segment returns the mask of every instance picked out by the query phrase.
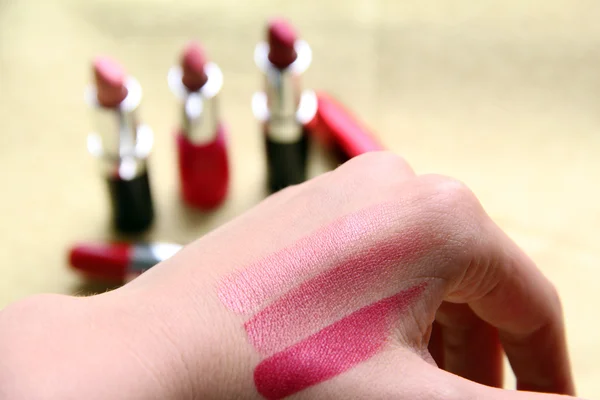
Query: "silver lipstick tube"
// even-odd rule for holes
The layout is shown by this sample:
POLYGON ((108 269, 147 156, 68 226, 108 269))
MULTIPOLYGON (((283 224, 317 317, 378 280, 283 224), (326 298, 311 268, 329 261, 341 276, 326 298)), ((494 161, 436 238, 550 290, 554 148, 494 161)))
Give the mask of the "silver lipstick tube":
POLYGON ((142 97, 142 90, 138 81, 132 77, 128 77, 125 83, 128 93, 126 97, 117 108, 105 108, 98 103, 96 88, 92 85, 88 86, 85 93, 85 100, 92 110, 92 117, 95 131, 88 135, 87 143, 88 151, 100 160, 103 174, 107 176, 117 176, 124 180, 131 180, 143 174, 147 168, 147 159, 151 152, 153 145, 153 133, 150 126, 140 123, 137 113, 142 97))
POLYGON ((204 86, 197 92, 191 92, 182 84, 182 70, 180 66, 173 66, 169 71, 167 78, 170 89, 182 103, 182 119, 181 126, 184 134, 191 143, 198 145, 210 143, 215 140, 220 121, 218 96, 223 85, 223 75, 217 64, 210 62, 205 65, 205 72, 208 78, 204 86))
POLYGON ((125 278, 125 282, 129 282, 157 264, 171 257, 181 250, 183 246, 171 243, 140 243, 132 246, 130 262, 127 268, 127 273, 125 278))
POLYGON ((255 93, 252 100, 253 113, 258 120, 264 123, 268 121, 266 133, 271 140, 281 143, 293 143, 299 141, 303 131, 303 123, 298 117, 299 112, 302 115, 307 114, 306 108, 316 108, 313 99, 306 99, 306 96, 311 96, 312 92, 306 93, 302 91, 299 78, 310 65, 312 58, 312 52, 307 42, 298 39, 295 44, 297 58, 288 68, 281 70, 275 67, 268 59, 269 47, 266 42, 261 42, 256 46, 254 55, 255 63, 264 74, 265 78, 265 92, 255 93))

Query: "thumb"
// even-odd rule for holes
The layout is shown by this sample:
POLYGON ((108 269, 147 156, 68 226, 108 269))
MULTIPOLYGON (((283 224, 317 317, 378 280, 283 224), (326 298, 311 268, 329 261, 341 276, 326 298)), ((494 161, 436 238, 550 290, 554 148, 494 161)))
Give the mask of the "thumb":
MULTIPOLYGON (((432 365, 423 362, 423 372, 431 383, 441 388, 446 388, 453 391, 451 392, 458 397, 450 397, 450 398, 473 399, 500 400, 555 400, 580 399, 575 397, 564 395, 544 393, 537 393, 525 391, 510 390, 487 386, 471 381, 438 368, 432 365)), ((436 399, 448 398, 444 396, 439 396, 436 399)))
POLYGON ((499 400, 552 400, 583 399, 566 395, 542 393, 537 393, 525 391, 508 390, 486 386, 467 380, 463 378, 438 369, 437 374, 442 375, 447 375, 449 380, 455 381, 455 384, 464 395, 464 398, 499 400))
POLYGON ((378 354, 369 360, 335 378, 304 390, 298 395, 297 399, 338 399, 342 398, 360 400, 420 399, 437 400, 467 400, 474 399, 497 400, 564 400, 576 398, 568 396, 499 389, 486 386, 470 381, 442 370, 435 366, 428 352, 397 347, 378 354))

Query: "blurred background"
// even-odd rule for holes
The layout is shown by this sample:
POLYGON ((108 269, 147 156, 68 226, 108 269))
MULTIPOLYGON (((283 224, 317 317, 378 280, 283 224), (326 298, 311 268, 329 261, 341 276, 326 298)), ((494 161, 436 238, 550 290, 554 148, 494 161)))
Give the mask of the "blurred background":
MULTIPOLYGON (((262 137, 250 109, 251 94, 262 87, 261 76, 253 61, 254 45, 264 37, 266 19, 272 16, 287 16, 313 48, 313 63, 304 77, 305 86, 330 92, 367 123, 388 148, 405 157, 419 173, 435 172, 460 178, 474 190, 490 214, 531 256, 557 287, 564 302, 569 341, 580 396, 600 397, 600 349, 597 319, 600 252, 595 238, 600 221, 597 184, 600 167, 600 2, 589 0, 466 1, 328 0, 311 1, 157 0, 0 0, 0 217, 0 308, 27 295, 43 292, 83 294, 96 290, 67 269, 66 250, 74 241, 112 239, 106 190, 95 160, 86 151, 85 141, 92 122, 82 94, 91 77, 91 59, 101 53, 118 59, 145 89, 140 116, 154 129, 156 145, 149 165, 157 212, 154 228, 142 238, 187 243, 245 211, 265 197, 265 162, 262 137), (181 205, 176 176, 174 130, 179 122, 178 103, 166 84, 166 73, 190 38, 202 41, 210 57, 222 68, 226 82, 221 97, 222 114, 229 127, 234 186, 225 205, 209 215, 190 211, 181 205)), ((317 152, 312 154, 311 175, 319 174, 330 164, 317 152)))

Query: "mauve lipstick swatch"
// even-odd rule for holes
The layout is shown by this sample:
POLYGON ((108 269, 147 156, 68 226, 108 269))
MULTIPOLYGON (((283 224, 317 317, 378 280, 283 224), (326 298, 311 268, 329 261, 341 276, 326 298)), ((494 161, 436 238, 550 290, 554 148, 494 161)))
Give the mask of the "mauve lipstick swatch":
POLYGON ((254 374, 255 385, 259 393, 269 400, 281 399, 314 385, 332 378, 375 355, 385 344, 393 324, 408 307, 425 289, 426 284, 421 284, 365 307, 325 328, 317 333, 279 353, 262 361, 256 368, 254 374))
POLYGON ((390 240, 367 249, 357 255, 353 255, 336 266, 299 285, 257 313, 244 324, 250 341, 258 351, 264 355, 269 355, 282 349, 315 332, 325 324, 330 323, 375 300, 371 298, 379 293, 393 293, 398 291, 405 265, 422 254, 422 241, 418 240, 418 236, 409 232, 401 232, 390 240))

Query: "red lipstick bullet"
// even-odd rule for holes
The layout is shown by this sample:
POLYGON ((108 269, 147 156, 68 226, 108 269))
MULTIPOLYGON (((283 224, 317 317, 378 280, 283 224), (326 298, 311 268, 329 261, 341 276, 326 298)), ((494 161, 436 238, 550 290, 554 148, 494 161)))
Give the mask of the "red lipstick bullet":
POLYGON ((96 131, 88 136, 88 150, 100 160, 103 174, 107 181, 112 209, 113 224, 118 231, 130 233, 143 231, 151 225, 154 217, 154 211, 148 174, 147 160, 153 146, 153 133, 149 127, 139 122, 137 112, 142 96, 141 86, 133 77, 127 76, 121 66, 111 58, 99 57, 93 63, 94 84, 90 85, 86 92, 86 100, 92 109, 96 131))
POLYGON ((80 273, 89 278, 118 283, 134 278, 155 265, 169 258, 181 249, 181 245, 166 243, 144 243, 132 244, 120 242, 91 242, 77 244, 70 249, 68 256, 70 266, 80 273))
POLYGON ((229 167, 227 149, 227 132, 219 116, 217 96, 221 89, 223 81, 223 76, 218 66, 214 63, 208 62, 203 48, 197 43, 191 41, 186 48, 181 58, 181 65, 172 67, 168 75, 168 83, 173 93, 182 101, 182 118, 181 125, 176 134, 180 184, 183 199, 188 205, 204 210, 210 210, 221 204, 227 195, 229 184, 229 167))
POLYGON ((290 185, 301 183, 306 179, 308 148, 308 137, 297 115, 302 110, 304 97, 300 85, 300 77, 310 64, 312 57, 311 50, 307 43, 297 38, 294 29, 285 19, 274 19, 269 22, 266 42, 259 43, 255 50, 255 62, 265 76, 265 91, 255 94, 252 101, 253 113, 263 126, 267 159, 268 179, 269 188, 273 192, 290 185))
POLYGON ((383 146, 375 136, 348 110, 328 94, 321 92, 316 93, 317 105, 315 116, 304 125, 310 132, 312 136, 317 138, 322 144, 340 154, 344 160, 346 160, 367 152, 384 150, 383 146))

